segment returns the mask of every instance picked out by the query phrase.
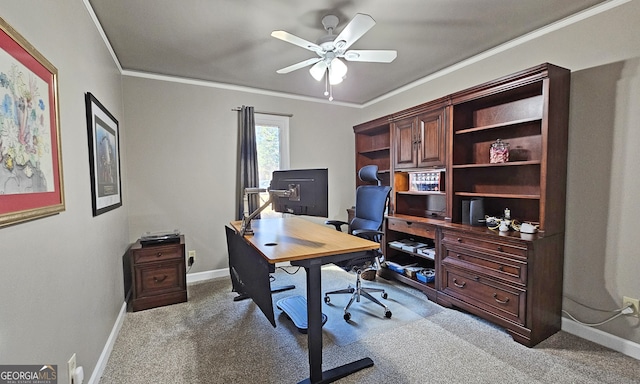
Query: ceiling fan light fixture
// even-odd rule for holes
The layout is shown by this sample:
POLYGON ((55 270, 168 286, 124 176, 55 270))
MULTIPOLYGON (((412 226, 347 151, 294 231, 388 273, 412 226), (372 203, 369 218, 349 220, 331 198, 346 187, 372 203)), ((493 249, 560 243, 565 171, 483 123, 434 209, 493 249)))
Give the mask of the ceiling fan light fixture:
POLYGON ((331 73, 330 71, 329 80, 330 85, 335 85, 340 84, 343 80, 343 78, 341 77, 336 77, 335 75, 331 75, 331 73))
POLYGON ((330 75, 337 78, 338 77, 342 79, 346 76, 348 68, 347 68, 346 64, 337 58, 333 58, 335 59, 332 59, 329 66, 330 70, 330 75))
POLYGON ((312 66, 309 70, 310 73, 313 78, 317 81, 321 81, 326 71, 327 67, 326 63, 323 61, 319 61, 319 62, 312 66))

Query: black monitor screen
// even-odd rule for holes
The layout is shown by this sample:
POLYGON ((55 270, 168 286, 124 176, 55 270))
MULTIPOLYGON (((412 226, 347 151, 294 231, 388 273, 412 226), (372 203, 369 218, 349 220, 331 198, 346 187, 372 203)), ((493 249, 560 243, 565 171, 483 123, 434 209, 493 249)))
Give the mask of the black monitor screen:
POLYGON ((298 215, 328 217, 328 169, 325 168, 321 169, 311 169, 276 171, 273 172, 269 191, 273 200, 273 210, 277 212, 287 213, 298 215), (281 191, 294 191, 290 196, 282 196, 281 191))

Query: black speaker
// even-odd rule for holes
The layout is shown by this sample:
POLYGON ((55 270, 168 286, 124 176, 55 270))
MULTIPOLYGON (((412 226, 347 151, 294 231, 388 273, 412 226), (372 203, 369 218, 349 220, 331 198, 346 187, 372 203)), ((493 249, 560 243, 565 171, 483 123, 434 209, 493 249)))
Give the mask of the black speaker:
POLYGON ((470 201, 470 210, 469 216, 470 224, 474 226, 483 225, 485 218, 483 199, 481 198, 475 198, 470 201), (484 220, 481 222, 478 220, 484 220))
POLYGON ((462 224, 470 224, 470 200, 462 200, 462 224))

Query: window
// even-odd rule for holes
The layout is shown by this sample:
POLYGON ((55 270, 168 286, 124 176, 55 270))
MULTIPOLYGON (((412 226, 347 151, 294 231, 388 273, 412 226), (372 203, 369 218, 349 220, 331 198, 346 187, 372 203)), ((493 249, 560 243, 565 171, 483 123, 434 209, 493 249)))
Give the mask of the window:
MULTIPOLYGON (((273 171, 289 169, 289 118, 285 116, 280 116, 255 113, 257 155, 258 159, 259 185, 260 188, 268 188, 271 180, 273 171)), ((268 207, 261 214, 262 217, 275 217, 280 216, 268 207)), ((268 200, 268 193, 260 193, 262 203, 268 200)))

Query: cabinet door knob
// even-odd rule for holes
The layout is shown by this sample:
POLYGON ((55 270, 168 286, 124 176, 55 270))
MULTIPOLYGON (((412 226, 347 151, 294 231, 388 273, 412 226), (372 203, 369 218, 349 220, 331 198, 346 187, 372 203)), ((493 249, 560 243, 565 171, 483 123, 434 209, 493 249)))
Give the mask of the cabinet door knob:
POLYGON ((156 256, 156 257, 160 257, 164 254, 162 252, 158 252, 156 256))
POLYGON ((457 240, 458 242, 462 242, 463 240, 462 239, 458 237, 457 240))
POLYGON ((466 282, 462 282, 460 285, 454 277, 453 281, 453 283, 456 287, 460 288, 464 288, 466 284, 466 282))
POLYGON ((498 297, 497 293, 494 293, 493 296, 494 300, 499 303, 501 304, 505 304, 509 302, 509 298, 507 298, 504 300, 502 300, 498 299, 498 297))
POLYGON ((498 246, 497 249, 497 251, 502 252, 503 250, 504 249, 500 246, 498 246))
POLYGON ((456 257, 460 259, 463 257, 459 254, 456 254, 456 257))
POLYGON ((162 283, 168 276, 169 275, 165 275, 161 278, 157 278, 159 277, 154 276, 154 281, 157 283, 162 283))

